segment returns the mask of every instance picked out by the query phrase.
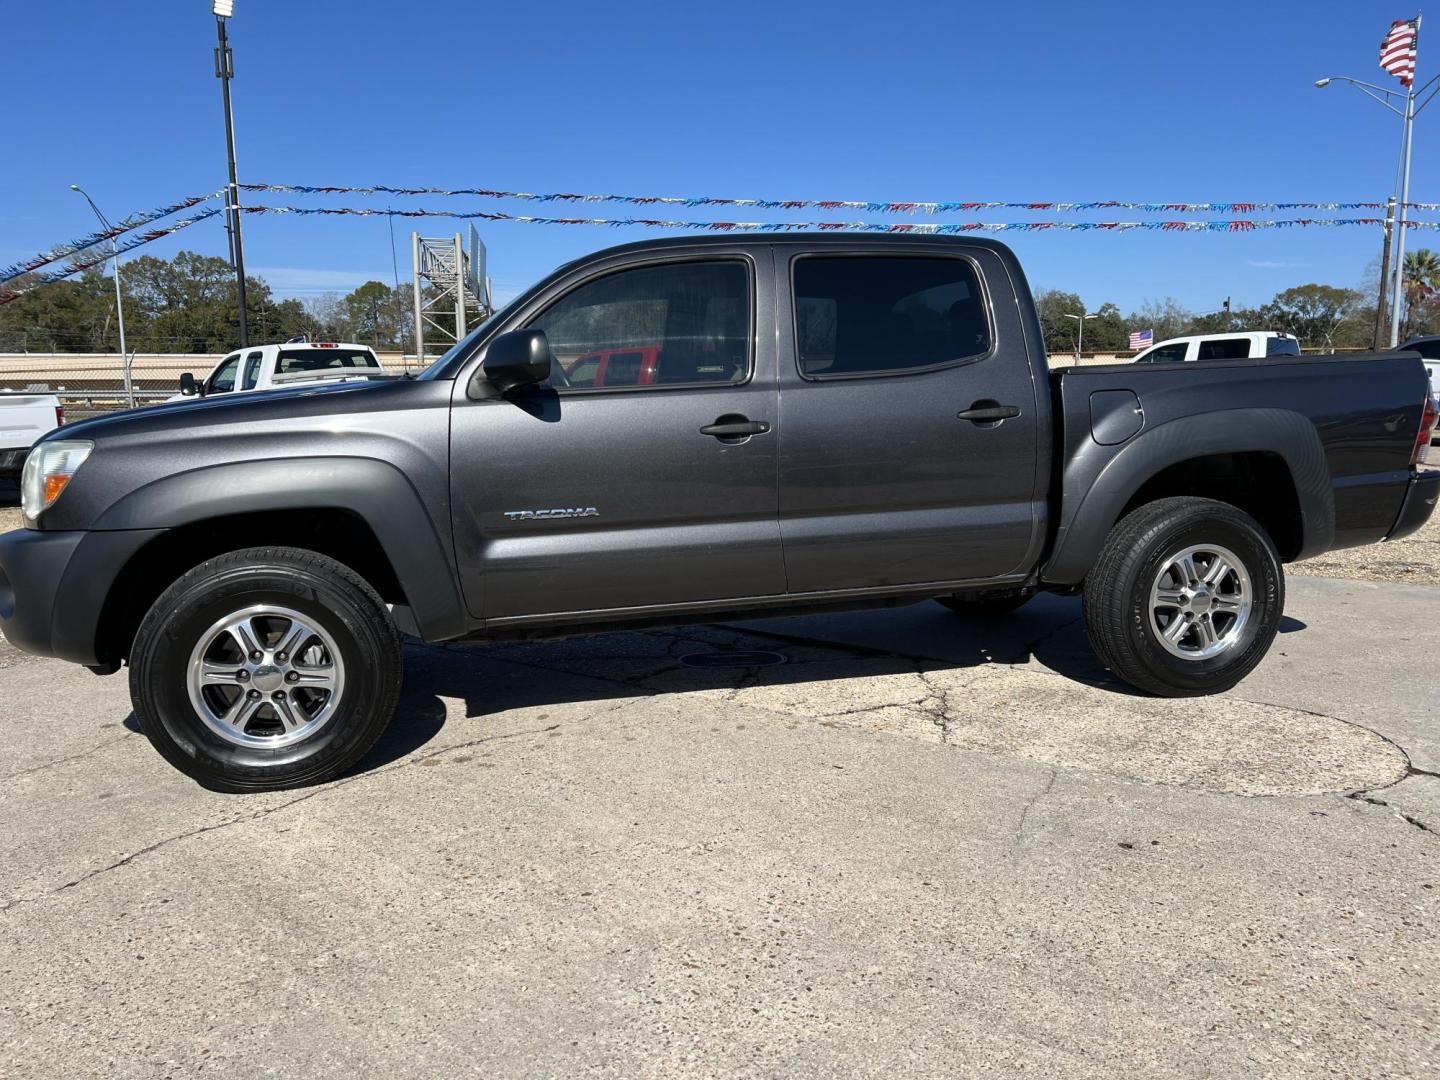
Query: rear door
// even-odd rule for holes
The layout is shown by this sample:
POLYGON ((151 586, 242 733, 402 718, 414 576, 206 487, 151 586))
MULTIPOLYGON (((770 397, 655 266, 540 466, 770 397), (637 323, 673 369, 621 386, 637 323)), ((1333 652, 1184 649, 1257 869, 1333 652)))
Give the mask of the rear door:
POLYGON ((791 593, 998 578, 1026 565, 1044 522, 1037 396, 1012 282, 996 252, 980 247, 879 248, 838 254, 797 244, 777 246, 778 276, 789 285, 783 289, 781 374, 780 517, 791 593))
POLYGON ((557 362, 550 384, 495 400, 469 402, 460 379, 452 419, 451 471, 456 539, 470 611, 492 621, 784 594, 785 580, 777 516, 776 470, 779 429, 773 318, 773 283, 767 248, 763 266, 745 249, 711 249, 701 256, 615 259, 565 278, 504 327, 545 329, 557 362), (659 357, 654 382, 640 381, 646 355, 659 357), (733 434, 740 424, 758 425, 753 434, 733 434), (771 333, 756 336, 757 321, 771 333))

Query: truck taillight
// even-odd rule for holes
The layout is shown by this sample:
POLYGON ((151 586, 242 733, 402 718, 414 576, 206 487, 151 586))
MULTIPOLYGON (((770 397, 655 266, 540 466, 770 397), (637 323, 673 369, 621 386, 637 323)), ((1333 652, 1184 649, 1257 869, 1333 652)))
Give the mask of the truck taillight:
POLYGON ((1420 427, 1412 455, 1411 466, 1419 465, 1425 451, 1429 445, 1440 414, 1437 410, 1435 397, 1428 390, 1425 396, 1420 427))
POLYGON ((56 427, 60 427, 64 425, 65 421, 65 410, 63 405, 57 405, 55 411, 56 423, 56 427))

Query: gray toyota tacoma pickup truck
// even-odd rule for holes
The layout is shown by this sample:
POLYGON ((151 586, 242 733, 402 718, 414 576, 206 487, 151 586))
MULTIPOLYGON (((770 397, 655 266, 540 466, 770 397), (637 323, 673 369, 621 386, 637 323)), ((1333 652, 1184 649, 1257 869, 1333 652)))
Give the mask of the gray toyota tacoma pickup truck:
POLYGON ((1197 695, 1228 689, 1263 659, 1284 606, 1283 563, 1414 532, 1434 509, 1440 477, 1416 467, 1434 417, 1417 355, 1310 357, 1050 370, 1031 296, 1012 252, 983 238, 829 235, 665 240, 617 247, 564 266, 505 308, 413 380, 329 386, 139 410, 70 425, 38 444, 22 479, 23 528, 0 538, 0 628, 14 646, 109 673, 127 664, 135 713, 148 738, 170 762, 208 787, 235 792, 321 782, 353 766, 391 721, 402 677, 401 633, 432 641, 554 636, 632 626, 938 599, 964 617, 1008 611, 1040 590, 1080 592, 1094 650, 1117 676, 1155 695, 1197 695))

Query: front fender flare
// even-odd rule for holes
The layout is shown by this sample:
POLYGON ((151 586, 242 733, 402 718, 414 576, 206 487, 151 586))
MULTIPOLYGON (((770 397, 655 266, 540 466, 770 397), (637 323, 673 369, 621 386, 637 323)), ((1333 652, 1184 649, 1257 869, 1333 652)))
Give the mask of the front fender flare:
POLYGON ((1296 490, 1302 518, 1302 559, 1329 549, 1334 538, 1335 516, 1333 485, 1322 442, 1314 425, 1305 415, 1285 409, 1259 408, 1209 412, 1175 419, 1142 432, 1104 460, 1109 449, 1089 441, 1067 466, 1062 485, 1062 511, 1052 555, 1041 571, 1042 581, 1070 586, 1081 582, 1098 557, 1105 540, 1126 505, 1144 483, 1164 469, 1190 459, 1216 454, 1258 452, 1275 454, 1285 461, 1296 490))
POLYGON ((342 510, 355 514, 370 527, 392 565, 422 636, 429 641, 457 637, 469 628, 449 549, 419 494, 401 470, 390 463, 371 458, 323 457, 303 459, 249 460, 204 467, 167 476, 136 489, 107 508, 91 528, 101 530, 172 529, 220 517, 281 510, 342 510))

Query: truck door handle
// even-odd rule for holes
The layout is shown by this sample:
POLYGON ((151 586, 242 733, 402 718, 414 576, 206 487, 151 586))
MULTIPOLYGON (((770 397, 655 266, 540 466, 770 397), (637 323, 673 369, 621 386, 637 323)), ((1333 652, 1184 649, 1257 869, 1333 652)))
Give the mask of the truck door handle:
POLYGON ((736 440, 769 432, 770 426, 767 422, 751 421, 742 416, 732 415, 718 417, 715 423, 704 426, 699 429, 700 433, 723 440, 736 440))
POLYGON ((1018 417, 1022 412, 1018 406, 1003 405, 990 401, 977 401, 969 408, 958 413, 957 418, 977 423, 997 422, 1001 420, 1018 417))

